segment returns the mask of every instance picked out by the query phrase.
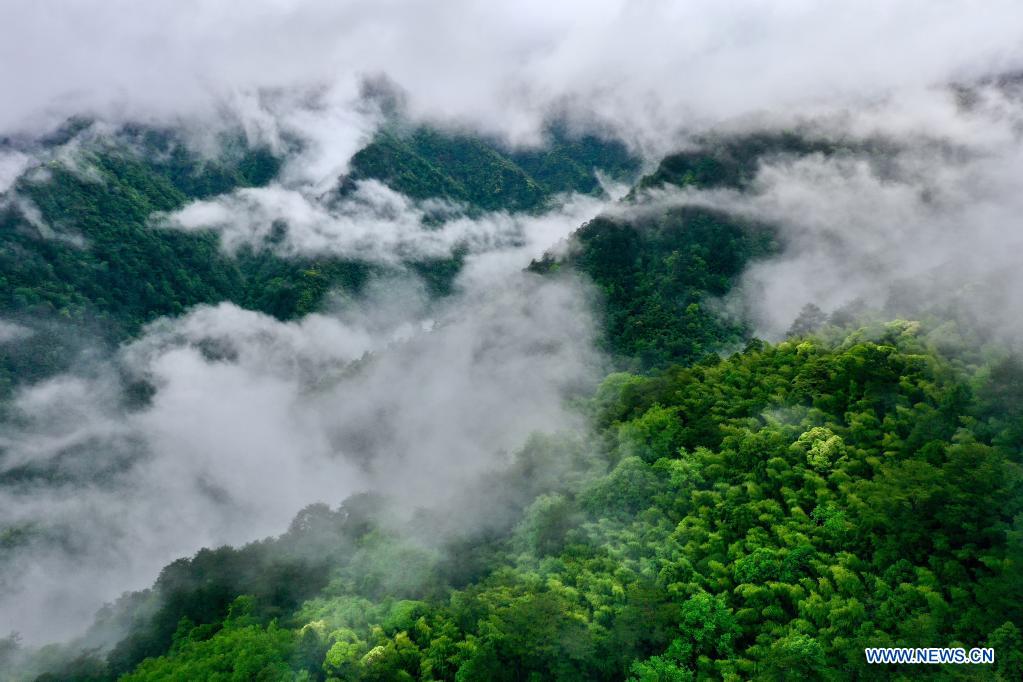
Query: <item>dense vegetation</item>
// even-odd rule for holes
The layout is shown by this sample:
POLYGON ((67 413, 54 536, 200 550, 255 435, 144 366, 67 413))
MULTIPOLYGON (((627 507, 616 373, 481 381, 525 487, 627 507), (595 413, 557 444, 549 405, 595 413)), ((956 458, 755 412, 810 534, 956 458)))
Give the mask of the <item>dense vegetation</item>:
POLYGON ((573 236, 573 246, 562 259, 549 255, 530 266, 534 271, 553 273, 565 267, 587 274, 601 292, 605 346, 624 366, 648 369, 674 362, 688 363, 717 350, 742 344, 749 333, 743 321, 723 315, 719 303, 751 260, 771 253, 777 248, 772 231, 767 227, 750 225, 705 209, 677 208, 626 219, 601 216, 581 227, 573 236))
POLYGON ((816 153, 831 154, 838 152, 843 148, 833 142, 815 139, 790 131, 779 133, 758 133, 719 139, 709 139, 693 149, 668 155, 659 164, 655 171, 642 178, 633 192, 661 187, 665 185, 684 186, 690 185, 702 188, 722 187, 743 188, 754 178, 760 161, 769 157, 799 156, 816 153))
MULTIPOLYGON (((365 275, 365 265, 328 260, 280 259, 266 252, 244 252, 232 259, 219 252, 215 233, 188 234, 154 228, 147 223, 153 212, 176 210, 190 200, 220 194, 239 187, 267 184, 281 164, 267 149, 245 149, 235 140, 218 162, 200 159, 167 133, 131 129, 116 140, 90 144, 69 163, 60 159, 20 180, 14 190, 36 210, 25 212, 23 203, 8 204, 0 216, 0 316, 25 318, 52 315, 79 320, 92 316, 128 335, 157 316, 179 313, 197 303, 227 300, 286 319, 313 311, 330 285, 356 289, 365 275)), ((465 202, 473 208, 487 210, 537 209, 555 194, 569 191, 600 192, 595 169, 620 178, 638 168, 622 144, 592 137, 570 138, 558 135, 549 149, 508 152, 484 139, 421 128, 405 138, 387 132, 354 156, 348 181, 375 178, 414 198, 446 198, 465 202)), ((412 264, 441 289, 449 276, 450 262, 412 264)))
POLYGON ((622 213, 598 217, 575 231, 569 247, 557 255, 551 252, 529 266, 534 271, 553 275, 565 268, 586 274, 597 286, 601 295, 605 348, 622 368, 647 370, 673 363, 689 364, 710 353, 742 346, 750 332, 740 311, 724 312, 722 302, 750 261, 776 254, 781 247, 772 228, 696 206, 651 208, 636 201, 642 193, 666 187, 745 188, 754 176, 762 159, 839 153, 843 147, 792 132, 755 134, 704 140, 696 148, 666 156, 651 173, 641 178, 626 198, 622 213))
POLYGON ((347 187, 357 180, 371 178, 383 181, 394 189, 414 198, 441 198, 463 203, 480 210, 535 210, 541 208, 556 194, 568 192, 599 194, 602 190, 595 170, 617 181, 628 180, 640 169, 638 163, 622 143, 591 136, 570 136, 558 127, 551 129, 549 142, 541 148, 510 150, 495 142, 472 135, 442 132, 428 128, 386 131, 353 157, 347 187))
MULTIPOLYGON (((531 267, 550 276, 571 269, 592 278, 602 295, 605 345, 627 371, 611 374, 583 407, 594 425, 593 434, 533 436, 508 469, 459 494, 474 500, 473 531, 453 530, 463 499, 397 524, 386 516, 387 500, 358 495, 333 509, 321 503, 301 511, 285 535, 239 548, 206 549, 166 567, 151 590, 128 595, 104 611, 78 647, 48 646, 32 659, 26 677, 47 680, 412 680, 509 680, 870 679, 907 677, 920 670, 865 665, 864 646, 994 646, 997 666, 928 669, 936 678, 1013 680, 1023 678, 1023 364, 1014 356, 970 342, 970 330, 900 320, 886 324, 829 326, 811 309, 787 341, 772 345, 749 339, 743 323, 722 317, 715 306, 750 261, 779 249, 771 229, 703 210, 673 209, 624 218, 601 217, 580 228, 563 258, 548 256, 531 267), (120 633, 113 648, 100 647, 109 632, 120 633)), ((217 295, 284 317, 301 314, 347 272, 356 287, 361 270, 330 272, 312 295, 302 283, 312 267, 251 253, 225 261, 209 236, 151 234, 144 212, 175 205, 191 193, 174 176, 120 157, 99 156, 95 165, 107 177, 100 190, 73 173, 53 169, 54 195, 33 197, 50 223, 63 214, 105 255, 94 263, 35 271, 10 309, 131 311, 118 319, 130 326, 217 295), (103 273, 102 261, 154 250, 178 264, 180 272, 157 269, 124 281, 103 273), (122 229, 129 245, 104 245, 104 229, 122 229)), ((357 156, 351 178, 376 177, 415 197, 445 197, 489 208, 536 209, 557 187, 596 191, 580 170, 599 164, 564 161, 572 154, 508 153, 478 140, 417 131, 384 134, 357 156)), ((643 184, 743 185, 763 154, 832 151, 784 137, 757 138, 669 158, 643 184)), ((8 227, 3 237, 23 246, 39 237, 8 227)), ((235 184, 258 180, 238 169, 235 184)), ((47 249, 82 249, 47 240, 47 249)), ((0 657, 18 654, 8 641, 0 657)), ((624 168, 612 151, 608 166, 624 168)))
MULTIPOLYGON (((520 454, 516 474, 535 497, 514 526, 456 547, 427 548, 376 522, 370 501, 355 499, 333 512, 322 505, 305 510, 282 539, 237 550, 206 551, 168 567, 151 593, 132 598, 152 606, 106 660, 75 663, 100 678, 138 666, 128 679, 409 679, 508 680, 541 679, 866 679, 911 671, 866 667, 863 646, 991 645, 998 651, 997 674, 1006 681, 1023 675, 1023 589, 1017 574, 1023 555, 1020 425, 1023 367, 1015 358, 982 359, 937 349, 942 339, 911 322, 896 322, 831 339, 796 339, 776 345, 753 343, 742 353, 648 376, 610 375, 590 403, 600 433, 593 442, 539 438, 520 454), (539 461, 562 461, 562 475, 544 483, 529 477, 539 461)), ((972 679, 990 679, 991 671, 942 671, 972 679)))
POLYGON ((203 161, 166 136, 151 132, 126 142, 96 144, 70 162, 60 159, 18 181, 15 189, 22 201, 32 202, 27 212, 16 202, 0 212, 0 316, 36 331, 29 344, 8 344, 0 364, 0 398, 16 383, 30 382, 66 368, 76 357, 84 335, 90 338, 84 347, 110 346, 139 330, 142 325, 162 315, 178 315, 193 305, 227 300, 286 319, 316 310, 326 292, 334 287, 357 289, 367 276, 367 265, 324 259, 280 259, 265 251, 246 251, 233 258, 224 255, 213 232, 189 234, 150 225, 152 213, 180 208, 188 201, 242 186, 265 183, 276 173, 280 161, 262 149, 236 153, 223 162, 203 161))
MULTIPOLYGON (((268 249, 245 249, 231 257, 222 252, 215 232, 186 233, 152 226, 150 219, 155 212, 176 210, 192 200, 270 182, 282 163, 265 148, 250 149, 237 139, 227 138, 218 160, 202 159, 169 132, 130 127, 111 139, 91 140, 20 179, 14 189, 19 201, 0 203, 0 317, 35 330, 31 344, 8 344, 0 363, 0 399, 17 384, 29 383, 69 367, 84 347, 108 346, 137 333, 143 324, 163 315, 176 315, 197 304, 228 301, 287 320, 317 310, 330 290, 357 292, 378 265, 329 257, 279 257, 268 249), (75 333, 50 333, 59 327, 75 329, 75 333)), ((376 178, 415 198, 444 198, 466 202, 472 210, 538 209, 555 194, 569 191, 600 192, 595 170, 621 178, 638 168, 622 144, 591 137, 572 138, 556 133, 550 149, 509 152, 488 141, 463 135, 445 134, 423 128, 406 139, 385 133, 356 155, 348 181, 376 178)), ((407 263, 435 295, 447 294, 465 254, 458 250, 451 258, 407 263)), ((48 143, 57 148, 88 128, 88 122, 75 121, 48 143)))

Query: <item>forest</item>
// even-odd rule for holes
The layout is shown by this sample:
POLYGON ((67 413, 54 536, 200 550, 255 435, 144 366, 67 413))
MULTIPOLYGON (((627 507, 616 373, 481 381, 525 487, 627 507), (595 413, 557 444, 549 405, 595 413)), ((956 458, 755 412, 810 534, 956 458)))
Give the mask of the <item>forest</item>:
POLYGON ((572 466, 558 481, 530 481, 533 498, 504 532, 437 553, 375 523, 371 499, 350 499, 334 511, 323 504, 304 509, 283 537, 238 549, 207 550, 167 567, 149 594, 131 596, 129 614, 151 611, 104 660, 79 659, 52 679, 101 679, 127 672, 123 679, 638 679, 872 679, 882 673, 865 665, 861 651, 867 643, 988 642, 1002 653, 997 670, 1002 679, 1014 679, 1023 668, 1018 627, 1023 601, 1014 567, 1020 559, 1020 406, 1023 366, 1011 356, 982 366, 975 357, 938 352, 933 332, 914 322, 897 321, 848 333, 769 344, 752 343, 741 353, 649 375, 612 373, 587 405, 600 429, 592 441, 537 439, 516 456, 516 468, 528 478, 530 460, 563 450, 572 466))
MULTIPOLYGON (((369 276, 385 269, 379 264, 351 258, 302 255, 282 258, 269 249, 248 247, 230 257, 222 252, 214 232, 183 233, 153 226, 151 216, 238 188, 266 185, 280 169, 281 160, 266 148, 248 148, 235 134, 223 136, 217 158, 207 159, 190 151, 175 132, 134 126, 86 145, 84 157, 71 164, 59 159, 19 179, 15 191, 31 202, 33 210, 25 214, 15 203, 0 206, 0 316, 33 329, 73 323, 109 347, 138 334, 143 326, 161 316, 180 314, 191 306, 228 301, 287 321, 319 309, 329 291, 359 292, 369 276)), ((619 142, 603 142, 597 137, 569 138, 554 128, 550 145, 539 151, 513 153, 486 139, 419 129, 407 135, 384 132, 356 154, 339 192, 346 193, 358 180, 377 179, 415 199, 441 198, 465 203, 471 210, 538 210, 558 194, 572 191, 594 194, 603 192, 594 171, 623 180, 638 170, 638 163, 619 142)), ((43 347, 13 348, 0 359, 0 397, 8 395, 16 383, 34 381, 68 368, 78 351, 73 335, 46 333, 43 347)), ((447 293, 460 264, 457 250, 451 257, 417 259, 406 262, 435 294, 447 293)), ((59 142, 90 122, 70 121, 52 143, 59 142)))
POLYGON ((824 2, 568 0, 385 0, 54 0, 1 3, 0 43, 0 682, 871 682, 1023 680, 1023 6, 1016 0, 832 0, 824 2))
MULTIPOLYGON (((394 520, 385 495, 370 492, 304 508, 284 534, 242 546, 207 548, 167 565, 150 588, 125 594, 99 612, 90 631, 74 642, 27 648, 13 634, 0 645, 0 659, 24 680, 623 680, 654 681, 909 679, 910 667, 866 665, 866 646, 992 646, 998 651, 994 670, 939 669, 939 679, 1023 678, 1023 361, 956 318, 887 319, 881 314, 805 310, 786 339, 771 343, 756 338, 748 321, 725 313, 721 304, 750 264, 778 253, 785 245, 774 225, 704 207, 681 206, 654 212, 598 215, 570 235, 571 248, 549 251, 526 268, 538 279, 584 278, 595 290, 600 349, 608 358, 607 374, 595 389, 573 398, 590 429, 533 434, 502 470, 487 472, 451 503, 394 520), (479 523, 459 527, 460 497, 487 501, 479 523)), ((273 153, 229 140, 221 160, 201 160, 166 131, 131 129, 84 152, 89 174, 54 160, 43 177, 23 177, 16 189, 39 209, 34 219, 9 204, 0 229, 0 313, 37 330, 71 324, 92 331, 111 349, 157 318, 223 300, 288 321, 319 309, 330 292, 357 293, 383 264, 330 257, 286 257, 266 249, 224 254, 213 232, 185 233, 154 227, 151 216, 236 188, 266 185, 281 168, 273 153)), ((842 153, 839 146, 788 134, 705 140, 700 149, 667 157, 645 175, 620 143, 554 132, 546 152, 512 152, 485 138, 420 128, 382 132, 355 156, 339 193, 374 178, 413 198, 458 201, 473 211, 536 212, 561 192, 603 193, 597 174, 636 182, 624 205, 652 187, 744 188, 765 154, 798 156, 842 153)), ((66 369, 74 360, 74 337, 45 333, 41 343, 10 343, 0 366, 0 398, 66 369)), ((449 295, 463 260, 457 253, 449 259, 406 263, 439 299, 449 295)), ((32 527, 0 528, 0 547, 9 552, 32 540, 32 527)), ((0 484, 18 485, 49 473, 7 468, 0 484)), ((153 387, 134 388, 143 404, 153 387)))

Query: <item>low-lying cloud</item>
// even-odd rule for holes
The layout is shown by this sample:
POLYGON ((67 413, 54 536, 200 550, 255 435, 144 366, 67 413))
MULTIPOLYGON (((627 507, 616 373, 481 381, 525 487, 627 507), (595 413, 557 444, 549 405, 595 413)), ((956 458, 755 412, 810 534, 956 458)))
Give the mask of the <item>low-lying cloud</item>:
POLYGON ((241 247, 268 248, 284 256, 331 256, 391 264, 412 260, 447 258, 458 248, 472 253, 499 252, 562 238, 606 205, 607 200, 583 195, 568 196, 550 211, 540 214, 495 212, 476 217, 467 216, 463 207, 440 200, 415 201, 376 181, 359 181, 353 191, 345 196, 310 196, 311 188, 304 186, 291 188, 275 183, 267 187, 241 189, 226 195, 195 202, 155 222, 166 227, 187 230, 217 230, 225 251, 235 254, 241 247))
MULTIPOLYGON (((223 303, 156 322, 112 360, 23 389, 0 436, 0 513, 9 550, 0 561, 0 622, 13 624, 32 642, 78 634, 101 604, 126 590, 148 586, 164 563, 204 546, 239 543, 282 531, 298 509, 314 501, 338 502, 359 489, 390 493, 412 507, 442 498, 481 471, 500 466, 530 431, 558 429, 576 422, 563 399, 599 376, 588 290, 580 282, 536 280, 519 269, 608 204, 591 197, 570 197, 544 215, 467 214, 440 201, 415 202, 369 180, 341 198, 334 191, 354 152, 370 139, 392 103, 366 84, 380 83, 408 119, 493 133, 514 143, 536 143, 551 117, 620 135, 653 159, 704 131, 735 132, 808 123, 826 136, 889 143, 883 158, 856 145, 835 155, 766 159, 747 191, 657 191, 623 212, 694 203, 776 224, 786 248, 781 255, 749 267, 734 298, 764 336, 780 337, 806 302, 833 311, 859 299, 883 308, 901 282, 917 283, 914 305, 944 301, 971 307, 986 325, 1010 334, 1022 331, 1018 266, 1022 114, 1017 101, 990 88, 957 101, 944 86, 1023 67, 1023 15, 1015 2, 931 2, 743 3, 698 2, 436 3, 261 0, 238 5, 184 0, 148 2, 73 0, 6 7, 0 45, 0 194, 41 160, 35 138, 75 115, 94 116, 111 129, 126 121, 181 127, 200 150, 225 129, 241 126, 250 141, 268 144, 287 159, 274 183, 196 202, 153 221, 164 229, 217 230, 227 251, 270 248, 285 256, 324 255, 386 263, 470 253, 452 298, 432 304, 411 277, 377 282, 363 300, 287 323, 223 303), (997 287, 976 288, 995 274, 997 287)), ((0 344, 17 342, 22 329, 0 321, 0 344)))
POLYGON ((354 129, 352 111, 364 78, 384 74, 405 91, 408 110, 416 118, 461 123, 523 141, 535 141, 546 118, 557 111, 580 123, 601 122, 644 144, 662 149, 684 131, 750 116, 800 114, 817 107, 839 109, 904 91, 1023 67, 1023 15, 1011 0, 986 2, 982 12, 969 2, 843 0, 824 4, 807 3, 626 1, 477 3, 459 0, 436 6, 401 0, 358 2, 255 0, 243 6, 186 0, 148 2, 72 0, 58 7, 27 2, 8 9, 0 31, 0 88, 10 94, 0 112, 0 133, 33 130, 79 113, 106 119, 162 122, 242 116, 252 132, 276 134, 296 127, 330 139, 354 129), (278 127, 282 112, 298 112, 305 116, 278 127))
POLYGON ((164 563, 205 546, 239 543, 282 532, 298 509, 317 500, 337 504, 352 493, 367 490, 395 496, 408 511, 443 500, 482 472, 501 468, 530 432, 566 428, 580 422, 565 406, 565 398, 592 385, 599 372, 599 358, 594 354, 588 294, 579 284, 518 274, 493 287, 477 287, 438 306, 429 304, 414 281, 380 283, 363 304, 286 323, 227 304, 198 308, 181 318, 159 320, 119 355, 120 372, 96 370, 87 375, 65 375, 27 389, 17 397, 15 418, 0 442, 4 483, 0 488, 0 507, 6 526, 26 532, 24 544, 13 546, 4 561, 0 621, 14 625, 29 642, 48 641, 80 633, 102 602, 150 583, 164 563), (143 407, 125 408, 125 380, 148 382, 154 392, 143 407))
MULTIPOLYGON (((812 303, 831 313, 853 304, 891 315, 956 314, 972 322, 977 329, 1009 339, 1023 333, 1023 276, 1017 267, 1023 240, 1023 199, 1017 187, 1023 169, 1023 101, 991 87, 973 92, 974 104, 965 108, 948 90, 933 95, 928 113, 911 135, 905 128, 904 109, 895 108, 890 118, 875 110, 848 116, 844 121, 843 146, 829 153, 764 158, 748 188, 707 190, 670 188, 651 191, 635 205, 611 209, 622 214, 681 205, 704 206, 775 226, 783 245, 780 254, 748 266, 730 302, 754 322, 758 334, 775 340, 785 334, 804 305, 812 303)), ((823 120, 809 134, 836 134, 836 121, 823 120)))

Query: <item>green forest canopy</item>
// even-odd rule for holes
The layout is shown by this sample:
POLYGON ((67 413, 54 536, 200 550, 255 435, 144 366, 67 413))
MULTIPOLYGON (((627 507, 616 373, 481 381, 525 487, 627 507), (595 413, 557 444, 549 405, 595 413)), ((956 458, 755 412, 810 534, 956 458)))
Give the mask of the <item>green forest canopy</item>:
MULTIPOLYGON (((189 202, 243 187, 267 185, 283 163, 266 148, 247 148, 241 139, 227 138, 219 160, 202 159, 170 133, 131 127, 115 138, 85 143, 74 164, 52 160, 40 174, 21 177, 14 190, 39 212, 34 222, 15 203, 0 207, 0 316, 39 331, 28 345, 10 344, 0 362, 0 399, 18 383, 28 383, 68 368, 78 354, 81 334, 50 333, 59 326, 84 330, 93 343, 112 345, 139 332, 143 325, 163 315, 178 315, 194 305, 226 301, 287 320, 318 310, 331 290, 357 293, 379 265, 334 257, 280 257, 269 249, 243 249, 232 257, 222 252, 215 232, 184 232, 152 226, 150 218, 155 212, 176 210, 189 202)), ((378 179, 415 198, 440 198, 467 203, 470 210, 539 210, 557 194, 572 191, 600 193, 596 171, 621 179, 635 173, 639 165, 622 144, 593 137, 570 138, 555 130, 550 147, 535 151, 511 151, 485 139, 419 129, 407 136, 384 132, 355 156, 344 188, 361 179, 378 179)), ((448 293, 465 254, 457 249, 451 257, 407 263, 436 296, 448 293)), ((52 143, 65 142, 88 124, 78 121, 52 143)))
MULTIPOLYGON (((774 345, 749 340, 748 328, 715 315, 712 301, 728 292, 748 261, 778 250, 771 228, 688 208, 630 221, 600 217, 580 228, 570 257, 546 257, 530 267, 551 277, 569 269, 590 276, 603 295, 604 344, 627 371, 609 375, 585 408, 596 426, 593 436, 537 435, 518 453, 511 469, 481 483, 482 493, 509 513, 485 532, 433 548, 407 539, 426 514, 403 533, 378 521, 383 500, 359 495, 335 509, 315 504, 300 513, 284 536, 238 548, 205 549, 166 567, 152 589, 129 595, 100 614, 96 630, 126 633, 112 649, 78 655, 57 645, 40 651, 31 664, 43 680, 328 679, 524 680, 861 679, 911 675, 909 668, 865 666, 864 646, 994 646, 1000 680, 1023 677, 1022 473, 1023 363, 1003 351, 980 352, 944 327, 900 320, 866 327, 835 326, 774 345), (541 474, 551 461, 564 467, 556 478, 541 474), (744 349, 720 358, 721 348, 744 349)), ((258 151, 224 167, 159 165, 108 152, 92 159, 106 181, 98 187, 56 167, 49 185, 25 186, 49 224, 69 223, 93 245, 84 249, 30 234, 6 217, 3 252, 23 255, 3 262, 5 316, 46 310, 63 317, 95 315, 130 334, 148 320, 205 301, 230 300, 286 318, 312 310, 331 286, 357 286, 367 275, 365 264, 287 261, 261 252, 225 259, 211 235, 155 232, 144 219, 208 192, 267 181, 278 161, 258 151)), ((417 131, 408 136, 385 134, 357 156, 352 176, 378 178, 415 197, 438 196, 493 207, 535 210, 554 187, 587 190, 580 171, 560 158, 515 158, 482 141, 417 131), (462 158, 485 166, 466 176, 462 158)), ((735 145, 669 159, 643 183, 742 184, 765 145, 735 145)), ((993 670, 937 669, 932 674, 957 679, 990 679, 993 670)))
POLYGON ((1023 616, 1021 470, 1022 365, 1011 357, 981 362, 967 354, 938 353, 927 330, 915 323, 899 321, 829 339, 795 339, 776 345, 757 343, 727 358, 671 368, 652 376, 621 373, 609 375, 589 405, 600 432, 590 441, 556 437, 533 439, 511 473, 536 496, 506 532, 441 552, 426 549, 375 523, 373 499, 353 498, 335 512, 320 504, 303 511, 285 537, 239 549, 207 550, 167 567, 153 589, 118 606, 135 619, 129 635, 105 658, 76 661, 102 679, 132 670, 131 680, 242 679, 257 672, 264 679, 608 680, 747 679, 875 679, 883 670, 865 666, 864 646, 988 645, 997 648, 1000 679, 1018 679, 1023 661, 1018 623, 1023 616), (549 456, 575 463, 563 483, 530 481, 528 472, 549 456))

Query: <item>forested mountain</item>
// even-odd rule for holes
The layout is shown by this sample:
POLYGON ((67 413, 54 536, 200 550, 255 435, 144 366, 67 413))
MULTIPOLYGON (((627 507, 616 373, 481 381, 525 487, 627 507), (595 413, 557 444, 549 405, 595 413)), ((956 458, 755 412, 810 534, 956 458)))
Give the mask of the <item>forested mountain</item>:
MULTIPOLYGON (((177 313, 197 303, 227 300, 286 319, 314 310, 328 286, 358 287, 361 269, 354 264, 275 258, 260 251, 229 258, 219 253, 215 236, 156 229, 148 222, 153 213, 172 211, 192 200, 271 182, 281 163, 267 148, 246 149, 239 140, 227 140, 222 159, 206 160, 190 151, 170 133, 142 129, 90 143, 76 156, 57 158, 19 180, 13 190, 32 203, 4 206, 2 238, 3 315, 50 313, 78 320, 89 314, 119 326, 121 334, 134 334, 142 324, 160 315, 177 313)), ((506 152, 483 139, 422 128, 405 139, 385 132, 354 156, 348 183, 363 179, 380 180, 412 198, 445 198, 482 210, 521 210, 538 208, 555 194, 572 191, 601 193, 595 171, 620 180, 639 170, 636 162, 619 142, 606 142, 594 137, 557 139, 541 151, 506 152)))
POLYGON ((703 188, 726 187, 740 188, 748 185, 755 175, 760 162, 768 157, 787 156, 801 156, 809 154, 832 154, 843 150, 843 145, 792 130, 773 133, 752 133, 702 140, 697 148, 668 155, 661 161, 653 172, 641 178, 634 191, 659 188, 666 185, 699 187, 703 188))
MULTIPOLYGON (((75 141, 89 122, 75 121, 45 143, 53 149, 71 148, 22 176, 9 191, 19 200, 0 203, 0 316, 40 333, 28 347, 11 343, 0 363, 0 397, 18 383, 30 382, 67 368, 76 355, 76 335, 44 333, 55 325, 74 325, 97 343, 113 344, 136 334, 144 324, 164 315, 178 315, 194 305, 228 301, 287 321, 318 309, 329 291, 359 292, 369 275, 387 269, 377 263, 326 255, 281 257, 266 249, 246 247, 234 255, 223 254, 214 231, 184 232, 162 228, 153 218, 197 200, 273 181, 282 161, 266 148, 248 148, 240 137, 226 136, 216 159, 203 158, 170 131, 131 127, 112 135, 75 141)), ((406 137, 383 132, 355 156, 341 191, 350 190, 358 180, 376 179, 411 197, 452 200, 470 211, 539 209, 555 195, 567 192, 602 193, 596 173, 621 181, 638 171, 638 164, 621 143, 592 137, 571 138, 555 131, 550 145, 536 151, 509 151, 486 139, 419 128, 406 137)), ((460 266, 460 253, 450 258, 423 259, 407 262, 434 293, 445 294, 460 266)))
POLYGON ((561 679, 870 679, 900 671, 865 666, 864 645, 984 642, 999 649, 999 679, 1016 679, 1023 669, 1018 626, 1023 602, 1016 571, 1020 556, 1019 362, 1012 358, 979 364, 975 356, 938 352, 933 335, 916 323, 895 322, 825 339, 796 339, 776 345, 752 343, 742 353, 648 376, 616 373, 607 378, 588 406, 601 429, 592 441, 541 439, 522 450, 508 476, 522 476, 532 498, 517 521, 499 533, 436 551, 414 540, 375 521, 372 499, 351 499, 334 511, 321 504, 303 511, 282 538, 237 549, 207 550, 167 567, 151 592, 128 597, 104 618, 129 618, 131 633, 104 660, 84 657, 46 679, 104 679, 132 670, 130 680, 212 679, 219 674, 284 679, 561 679), (530 479, 536 460, 567 452, 570 467, 558 481, 530 479))
MULTIPOLYGON (((774 345, 752 338, 748 321, 724 311, 721 303, 748 265, 782 249, 774 226, 692 206, 600 215, 579 228, 564 246, 528 268, 548 278, 583 277, 597 288, 601 342, 616 368, 581 405, 593 432, 534 435, 503 470, 482 475, 473 490, 454 493, 485 502, 471 531, 450 531, 460 507, 424 509, 400 523, 388 517, 386 497, 368 494, 303 509, 284 535, 236 548, 206 549, 166 566, 151 589, 128 594, 103 610, 81 641, 24 654, 11 639, 0 652, 27 679, 52 680, 413 680, 504 680, 875 679, 908 675, 908 668, 866 666, 864 646, 994 646, 998 680, 1023 677, 1023 587, 1018 578, 1022 559, 1023 364, 1004 348, 978 348, 967 328, 902 320, 878 323, 821 316, 774 345)), ((182 233, 153 226, 151 216, 233 188, 271 183, 281 161, 265 150, 238 150, 221 161, 203 161, 166 136, 142 134, 133 147, 100 146, 85 152, 86 172, 53 161, 41 176, 20 179, 17 190, 39 210, 38 225, 12 204, 0 226, 3 316, 40 326, 50 319, 95 324, 114 341, 136 334, 144 323, 198 304, 228 301, 287 320, 317 310, 329 290, 357 291, 380 265, 332 258, 289 258, 255 248, 225 255, 214 233, 182 233)), ((540 211, 558 192, 600 193, 595 169, 622 180, 639 168, 619 144, 558 135, 541 151, 508 151, 485 139, 421 129, 382 132, 354 157, 340 192, 373 178, 412 198, 459 201, 471 211, 540 211)), ((839 147, 789 134, 708 141, 703 148, 668 157, 623 202, 663 185, 743 188, 765 154, 831 154, 839 147)), ((45 344, 4 356, 4 388, 50 374, 67 355, 45 344)), ((437 281, 436 296, 462 264, 455 259, 411 265, 437 281)), ((951 679, 989 679, 993 670, 948 672, 951 679)), ((0 547, 18 545, 18 529, 0 534, 0 547)))
POLYGON ((466 203, 480 210, 534 210, 543 206, 553 195, 568 192, 598 194, 603 191, 595 171, 603 174, 611 181, 629 181, 639 170, 639 163, 620 141, 602 139, 593 135, 573 136, 557 125, 551 127, 548 141, 540 148, 514 150, 475 135, 445 132, 423 127, 407 130, 398 129, 379 133, 375 139, 352 158, 349 183, 366 178, 378 179, 406 195, 416 198, 442 198, 466 203))
POLYGON ((243 2, 60 0, 4 3, 0 28, 0 623, 0 682, 575 682, 1023 680, 1023 7, 1017 2, 759 2, 247 0, 243 2))
POLYGON ((749 332, 741 319, 725 316, 716 304, 727 293, 750 260, 773 253, 777 247, 771 227, 750 224, 712 211, 689 207, 668 209, 655 214, 626 219, 602 215, 581 227, 573 236, 573 247, 563 259, 549 255, 531 264, 531 270, 553 275, 563 268, 587 274, 601 290, 603 302, 604 344, 622 365, 649 369, 675 362, 689 363, 718 350, 742 344, 749 332))

